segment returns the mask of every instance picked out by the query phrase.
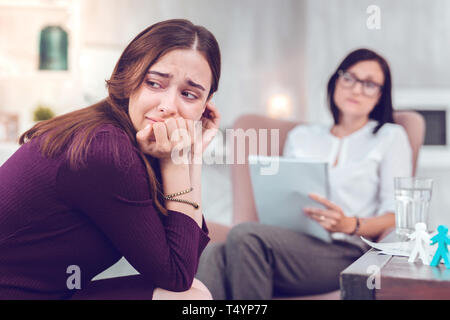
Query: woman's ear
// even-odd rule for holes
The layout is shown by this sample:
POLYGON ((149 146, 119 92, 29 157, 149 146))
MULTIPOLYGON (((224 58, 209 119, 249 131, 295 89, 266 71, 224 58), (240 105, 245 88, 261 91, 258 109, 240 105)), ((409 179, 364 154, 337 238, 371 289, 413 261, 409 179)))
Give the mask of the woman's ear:
POLYGON ((207 108, 207 105, 211 102, 214 95, 214 93, 210 95, 207 99, 203 107, 202 112, 202 117, 205 112, 207 108))
POLYGON ((203 107, 202 112, 201 119, 206 118, 206 119, 210 119, 211 117, 211 112, 210 107, 207 106, 212 102, 213 93, 207 99, 203 107))
POLYGON ((206 109, 206 105, 211 102, 214 95, 214 93, 212 93, 207 99, 205 103, 205 107, 206 109))

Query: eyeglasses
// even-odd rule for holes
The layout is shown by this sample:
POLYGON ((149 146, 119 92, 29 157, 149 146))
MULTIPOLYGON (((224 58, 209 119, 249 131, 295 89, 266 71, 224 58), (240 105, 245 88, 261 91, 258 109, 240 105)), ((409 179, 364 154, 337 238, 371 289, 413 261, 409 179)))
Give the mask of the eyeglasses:
POLYGON ((373 97, 379 94, 380 93, 383 86, 372 81, 365 80, 361 80, 357 78, 351 73, 346 71, 340 70, 338 71, 339 79, 339 84, 344 88, 353 88, 356 84, 357 82, 361 83, 362 87, 362 92, 365 96, 369 97, 373 97))

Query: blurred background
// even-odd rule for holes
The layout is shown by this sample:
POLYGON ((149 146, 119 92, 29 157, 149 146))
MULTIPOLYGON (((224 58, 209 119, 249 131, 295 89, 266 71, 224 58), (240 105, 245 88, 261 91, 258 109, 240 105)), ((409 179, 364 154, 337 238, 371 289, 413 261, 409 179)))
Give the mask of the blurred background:
MULTIPOLYGON (((427 141, 420 154, 418 175, 435 178, 431 211, 431 223, 450 223, 450 161, 448 122, 450 102, 450 1, 440 0, 231 0, 0 0, 0 165, 17 147, 17 137, 37 121, 90 105, 106 96, 105 83, 125 46, 143 29, 156 22, 172 18, 186 18, 209 29, 217 37, 222 53, 222 74, 218 93, 213 98, 222 115, 222 130, 228 129, 241 114, 254 113, 295 120, 330 123, 331 119, 325 102, 325 88, 329 77, 343 57, 352 50, 361 47, 371 48, 386 57, 392 69, 394 90, 394 105, 396 109, 415 109, 425 114, 428 126, 427 141)), ((209 219, 227 224, 231 223, 231 189, 228 166, 216 164, 205 167, 204 182, 209 187, 204 199, 205 216, 209 219)))

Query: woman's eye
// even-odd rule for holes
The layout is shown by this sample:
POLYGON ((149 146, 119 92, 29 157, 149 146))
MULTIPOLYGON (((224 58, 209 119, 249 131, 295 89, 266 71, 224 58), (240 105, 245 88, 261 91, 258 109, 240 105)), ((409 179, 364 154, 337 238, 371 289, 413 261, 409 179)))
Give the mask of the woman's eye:
POLYGON ((197 98, 198 97, 193 94, 189 92, 185 91, 181 94, 183 95, 187 98, 189 99, 193 99, 192 100, 197 98))
POLYGON ((152 81, 147 81, 147 84, 153 88, 161 88, 161 85, 159 83, 152 81))
POLYGON ((370 88, 375 88, 377 85, 375 83, 368 81, 369 82, 365 82, 364 85, 365 87, 370 88))
POLYGON ((354 80, 352 76, 348 74, 345 74, 343 78, 346 82, 352 82, 354 80))

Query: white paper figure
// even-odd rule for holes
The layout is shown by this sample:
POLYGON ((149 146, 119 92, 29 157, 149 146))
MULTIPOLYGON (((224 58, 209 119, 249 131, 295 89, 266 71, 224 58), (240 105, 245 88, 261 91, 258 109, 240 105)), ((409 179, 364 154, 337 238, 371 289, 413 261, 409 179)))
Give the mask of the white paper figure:
POLYGON ((430 235, 426 231, 426 224, 421 222, 415 224, 415 232, 408 236, 411 240, 415 240, 415 244, 411 253, 409 257, 408 262, 412 263, 415 261, 418 254, 424 265, 429 265, 430 261, 429 260, 430 256, 428 251, 430 243, 430 235))

